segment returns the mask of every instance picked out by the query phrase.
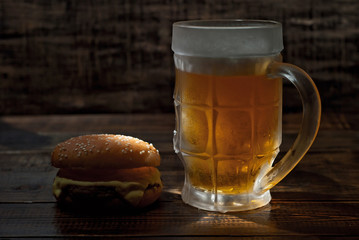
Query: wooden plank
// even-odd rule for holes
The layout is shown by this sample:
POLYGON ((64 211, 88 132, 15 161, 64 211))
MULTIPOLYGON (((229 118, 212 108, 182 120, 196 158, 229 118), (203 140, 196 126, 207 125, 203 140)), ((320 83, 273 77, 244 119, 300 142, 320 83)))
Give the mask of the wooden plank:
MULTIPOLYGON (((16 154, 37 153, 46 153, 50 154, 56 145, 57 144, 70 138, 76 136, 95 133, 90 131, 82 132, 75 132, 51 133, 43 133, 39 134, 22 132, 14 135, 12 132, 3 132, 0 138, 0 153, 16 154)), ((355 151, 359 137, 359 133, 352 131, 340 132, 342 131, 320 131, 309 152, 336 152, 355 151)), ((150 142, 162 153, 173 153, 172 136, 173 130, 160 133, 156 131, 150 132, 132 130, 128 132, 122 132, 123 134, 137 137, 146 141, 150 142)), ((282 138, 282 143, 280 149, 282 154, 286 152, 292 145, 298 133, 288 133, 284 132, 282 138)))
MULTIPOLYGON (((144 131, 142 132, 155 131, 164 132, 168 131, 172 132, 175 126, 175 114, 169 114, 91 114, 81 115, 57 115, 15 116, 0 116, 0 128, 2 132, 7 132, 26 131, 42 133, 57 133, 66 132, 70 133, 79 132, 119 132, 124 131, 128 132, 135 131, 144 131)), ((330 111, 332 112, 323 112, 320 129, 323 130, 346 130, 350 129, 354 130, 358 130, 355 123, 358 119, 358 115, 356 112, 345 114, 330 111)), ((283 127, 285 131, 298 131, 301 123, 302 114, 287 112, 283 114, 283 127)))
MULTIPOLYGON (((234 238, 238 238, 248 240, 285 240, 289 239, 298 240, 315 240, 319 239, 328 240, 336 240, 334 239, 343 240, 352 240, 357 239, 357 236, 312 236, 306 235, 292 236, 281 235, 283 236, 236 236, 238 237, 232 236, 225 236, 221 235, 213 236, 172 236, 163 235, 159 236, 155 236, 135 237, 135 239, 160 239, 179 240, 177 239, 192 240, 194 239, 199 240, 212 240, 217 239, 230 240, 234 238)), ((119 236, 113 235, 106 235, 104 236, 71 236, 71 239, 99 239, 97 238, 106 239, 119 239, 119 236)), ((34 237, 33 239, 43 240, 46 239, 54 239, 51 237, 34 237)), ((134 239, 134 236, 121 236, 120 239, 134 239)), ((67 239, 70 237, 56 236, 56 239, 67 239)), ((15 239, 24 239, 18 237, 15 239)), ((26 239, 28 237, 23 237, 26 239)))
MULTIPOLYGON (((215 236, 172 236, 162 235, 160 236, 155 236, 135 237, 135 239, 160 239, 179 240, 177 239, 192 240, 194 239, 199 240, 211 240, 218 239, 229 240, 234 238, 238 238, 248 240, 285 240, 289 239, 298 240, 315 240, 319 239, 328 240, 336 240, 334 239, 343 240, 352 240, 357 239, 357 236, 308 236, 310 235, 288 236, 285 235, 279 236, 228 236, 219 235, 215 236)), ((106 239, 119 239, 119 236, 113 235, 107 235, 105 236, 71 236, 71 239, 99 239, 97 238, 106 239)), ((54 239, 51 237, 34 237, 33 239, 43 240, 46 239, 54 239)), ((121 236, 120 239, 134 239, 134 236, 121 236)), ((69 237, 56 236, 56 239, 68 239, 69 237)), ((24 239, 18 237, 15 239, 24 239)), ((28 238, 24 237, 26 239, 28 238)))
POLYGON ((162 201, 143 212, 134 213, 102 212, 94 214, 87 212, 74 212, 58 209, 53 203, 45 204, 0 204, 0 231, 4 237, 22 237, 89 236, 131 236, 135 237, 156 236, 232 236, 296 236, 300 235, 321 236, 344 236, 359 235, 359 231, 357 227, 359 223, 359 202, 292 202, 280 203, 274 201, 270 204, 260 209, 246 212, 224 214, 202 211, 183 204, 179 197, 174 196, 171 202, 162 201))
MULTIPOLYGON (((172 142, 172 134, 174 127, 174 114, 159 115, 136 114, 127 116, 123 115, 74 115, 68 116, 64 115, 60 116, 25 116, 19 117, 9 116, 0 118, 0 152, 29 151, 33 151, 37 150, 50 153, 56 144, 74 136, 97 133, 119 133, 127 135, 131 135, 153 143, 161 152, 173 152, 171 144, 172 142)), ((310 151, 346 151, 355 147, 359 138, 356 128, 356 114, 347 115, 335 114, 332 113, 323 118, 322 125, 318 135, 310 151)), ((287 114, 283 119, 283 139, 281 149, 286 152, 294 141, 298 131, 301 118, 301 114, 287 114)))
MULTIPOLYGON (((0 118, 6 125, 2 125, 0 139, 0 238, 81 238, 102 237, 115 238, 121 237, 185 239, 207 239, 207 236, 229 239, 233 237, 244 237, 244 239, 357 239, 359 235, 359 164, 358 159, 359 153, 356 148, 359 138, 358 132, 352 128, 355 118, 347 118, 351 120, 347 129, 346 118, 342 119, 333 113, 333 119, 324 120, 324 129, 318 133, 318 137, 310 151, 293 171, 279 184, 271 190, 273 199, 270 205, 254 211, 224 214, 207 212, 193 208, 184 204, 181 199, 180 194, 183 182, 183 166, 172 150, 172 131, 173 115, 169 114, 164 116, 133 115, 128 118, 122 115, 82 116, 29 116, 19 117, 11 116, 0 118), (162 162, 160 168, 165 186, 163 193, 156 204, 143 211, 133 213, 119 212, 115 213, 103 212, 95 214, 58 209, 51 191, 51 184, 57 170, 50 165, 50 155, 53 147, 56 143, 74 135, 96 131, 113 130, 117 128, 126 131, 131 135, 136 134, 154 143, 161 150, 162 162)), ((288 118, 285 125, 289 126, 283 135, 283 149, 288 148, 295 139, 298 115, 291 115, 293 119, 288 118)), ((284 156, 282 152, 278 157, 284 156)))
POLYGON ((142 131, 154 131, 173 130, 175 122, 174 114, 96 114, 88 115, 41 115, 33 116, 29 115, 25 116, 4 116, 0 117, 1 129, 5 131, 17 130, 26 130, 34 132, 47 132, 51 133, 68 132, 84 132, 113 131, 118 131, 125 130, 129 131, 133 130, 142 131))
MULTIPOLYGON (((357 160, 358 153, 344 152, 322 154, 316 153, 309 153, 299 164, 282 182, 272 189, 273 199, 294 201, 295 200, 309 201, 320 200, 350 200, 359 198, 359 163, 357 160)), ((50 155, 42 153, 38 154, 0 154, 0 193, 0 202, 53 202, 52 189, 52 182, 57 170, 50 163, 50 155)), ((174 153, 162 155, 162 163, 159 168, 161 172, 165 187, 164 191, 179 193, 184 180, 182 163, 174 153)))
MULTIPOLYGON (((1 4, 0 43, 0 114, 18 114, 106 112, 166 112, 173 111, 172 96, 174 76, 172 53, 170 48, 171 38, 171 24, 176 21, 190 19, 243 18, 271 19, 282 22, 285 48, 283 52, 284 60, 304 68, 315 80, 323 97, 325 106, 329 109, 333 107, 351 109, 358 106, 357 85, 358 40, 359 36, 357 28, 359 6, 357 2, 340 0, 324 1, 296 0, 279 2, 275 0, 251 1, 247 0, 235 1, 221 0, 214 4, 208 1, 195 2, 159 1, 130 1, 120 0, 65 2, 59 0, 47 1, 3 0, 1 4)), ((300 106, 300 102, 290 103, 293 108, 300 106)))

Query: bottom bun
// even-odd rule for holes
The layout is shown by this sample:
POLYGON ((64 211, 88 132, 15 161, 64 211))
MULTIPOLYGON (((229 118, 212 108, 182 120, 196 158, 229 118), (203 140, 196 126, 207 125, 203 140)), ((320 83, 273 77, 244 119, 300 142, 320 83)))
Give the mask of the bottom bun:
MULTIPOLYGON (((145 182, 143 178, 138 182, 133 179, 129 180, 122 179, 119 181, 118 179, 102 181, 98 180, 96 181, 74 180, 70 178, 63 176, 60 171, 55 178, 53 186, 53 192, 59 204, 66 205, 72 205, 82 207, 93 206, 91 207, 110 208, 143 208, 155 202, 160 197, 163 186, 160 177, 159 171, 155 168, 151 168, 151 170, 145 169, 140 171, 152 172, 151 173, 145 182)), ((128 169, 127 171, 139 172, 136 169, 132 170, 128 169)))
POLYGON ((160 197, 162 190, 162 184, 158 184, 158 185, 154 187, 148 188, 144 191, 144 194, 140 202, 137 206, 137 207, 142 208, 152 204, 153 203, 160 197))
POLYGON ((132 208, 143 208, 150 205, 156 201, 160 197, 162 190, 162 185, 158 184, 159 185, 147 187, 143 193, 139 202, 137 201, 132 202, 131 200, 126 199, 120 194, 112 187, 106 186, 98 186, 86 187, 73 185, 69 185, 63 189, 61 195, 57 198, 59 205, 72 205, 78 207, 90 207, 88 206, 99 208, 122 208, 124 209, 129 207, 132 208))

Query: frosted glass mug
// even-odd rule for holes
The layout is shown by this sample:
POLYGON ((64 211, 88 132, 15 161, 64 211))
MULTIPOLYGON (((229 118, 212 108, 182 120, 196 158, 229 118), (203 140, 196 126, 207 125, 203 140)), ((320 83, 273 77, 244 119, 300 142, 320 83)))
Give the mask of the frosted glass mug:
POLYGON ((224 212, 249 210, 266 205, 271 200, 270 189, 285 177, 303 157, 313 143, 319 127, 321 111, 320 97, 314 82, 303 70, 290 64, 282 63, 281 51, 283 50, 282 27, 280 23, 272 21, 248 20, 199 20, 178 22, 173 24, 172 48, 176 70, 176 81, 174 93, 174 101, 176 117, 176 124, 173 141, 175 151, 183 163, 185 174, 182 198, 185 203, 204 210, 224 212), (286 78, 295 85, 301 96, 303 107, 302 125, 298 136, 290 150, 273 167, 273 162, 279 151, 282 139, 282 78, 286 78))

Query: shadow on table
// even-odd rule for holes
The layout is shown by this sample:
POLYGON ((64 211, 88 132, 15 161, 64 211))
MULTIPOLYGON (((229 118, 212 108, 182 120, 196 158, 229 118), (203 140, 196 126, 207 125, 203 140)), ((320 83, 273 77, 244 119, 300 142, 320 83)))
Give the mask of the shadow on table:
POLYGON ((62 236, 122 236, 120 235, 137 236, 143 234, 147 234, 156 232, 160 233, 164 227, 160 224, 156 224, 153 217, 153 212, 156 212, 160 207, 160 202, 157 202, 146 208, 138 210, 128 209, 116 210, 118 209, 106 209, 93 207, 92 209, 84 209, 86 208, 79 209, 67 208, 56 206, 54 223, 58 233, 62 236))
POLYGON ((28 131, 23 129, 17 128, 8 123, 4 122, 0 120, 0 149, 9 150, 23 150, 36 148, 38 149, 43 147, 49 145, 50 141, 50 137, 40 135, 34 132, 28 131))

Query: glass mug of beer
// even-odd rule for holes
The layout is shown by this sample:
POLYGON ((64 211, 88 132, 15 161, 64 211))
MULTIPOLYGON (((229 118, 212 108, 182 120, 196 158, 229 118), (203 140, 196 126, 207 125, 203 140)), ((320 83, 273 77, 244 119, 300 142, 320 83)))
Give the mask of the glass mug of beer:
POLYGON ((266 205, 271 199, 269 190, 285 177, 303 157, 312 144, 318 131, 321 112, 321 106, 319 94, 313 81, 304 71, 295 66, 281 62, 281 51, 283 50, 282 27, 280 23, 272 21, 250 20, 193 20, 173 23, 172 47, 176 71, 176 80, 174 94, 176 121, 173 141, 175 150, 184 165, 185 178, 181 196, 184 202, 200 209, 223 212, 250 210, 266 205), (287 79, 295 85, 301 96, 303 107, 303 116, 301 129, 293 145, 283 158, 273 166, 273 162, 278 153, 282 138, 281 124, 282 120, 282 78, 287 79))

